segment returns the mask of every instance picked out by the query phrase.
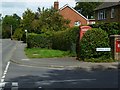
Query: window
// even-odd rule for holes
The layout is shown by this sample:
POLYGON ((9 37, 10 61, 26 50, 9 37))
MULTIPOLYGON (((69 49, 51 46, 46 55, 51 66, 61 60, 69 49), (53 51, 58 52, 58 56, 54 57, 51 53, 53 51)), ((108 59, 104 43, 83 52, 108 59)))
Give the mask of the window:
POLYGON ((114 18, 115 10, 113 7, 111 10, 111 18, 114 18))
POLYGON ((101 20, 106 19, 107 15, 106 10, 102 10, 98 12, 98 20, 101 20))
POLYGON ((77 26, 81 25, 80 21, 75 21, 74 25, 77 26))

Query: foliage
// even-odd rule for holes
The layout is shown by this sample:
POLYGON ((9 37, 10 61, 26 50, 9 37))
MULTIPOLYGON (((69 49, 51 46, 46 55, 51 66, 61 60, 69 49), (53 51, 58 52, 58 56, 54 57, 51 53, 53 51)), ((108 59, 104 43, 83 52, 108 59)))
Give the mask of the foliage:
POLYGON ((2 38, 2 24, 1 13, 0 16, 0 38, 2 38))
POLYGON ((63 31, 51 32, 52 31, 40 34, 33 34, 33 33, 28 35, 27 41, 28 47, 29 48, 34 48, 38 47, 43 48, 49 48, 61 50, 68 51, 66 50, 73 51, 75 52, 76 42, 77 38, 79 34, 79 28, 77 27, 73 27, 75 28, 71 28, 67 30, 63 31))
POLYGON ((96 48, 106 48, 110 47, 109 42, 108 34, 104 31, 101 29, 93 28, 95 29, 89 30, 84 34, 84 35, 80 42, 80 51, 79 55, 80 53, 80 58, 83 60, 88 59, 86 60, 93 58, 100 58, 102 59, 100 60, 107 59, 111 58, 111 52, 100 52, 96 51, 96 48), (102 56, 104 58, 101 58, 102 56))
POLYGON ((75 51, 76 43, 77 38, 79 34, 79 28, 78 27, 75 27, 71 28, 65 31, 61 31, 55 32, 53 38, 52 43, 52 47, 53 49, 57 49, 67 51, 65 50, 75 51))
POLYGON ((15 31, 17 27, 18 29, 20 22, 20 17, 16 14, 14 14, 10 16, 6 15, 3 19, 2 24, 2 37, 5 38, 10 38, 11 36, 11 24, 12 26, 12 35, 15 31))
POLYGON ((32 34, 28 34, 27 39, 27 47, 30 48, 38 48, 36 47, 43 48, 51 48, 51 36, 50 35, 45 33, 41 34, 40 34, 30 33, 32 34))
POLYGON ((21 28, 17 28, 15 31, 14 35, 11 37, 16 40, 21 40, 23 36, 23 30, 21 28))
POLYGON ((95 8, 102 3, 100 2, 77 2, 76 7, 75 5, 75 9, 86 17, 88 16, 88 18, 92 18, 90 17, 94 16, 94 12, 93 14, 95 8))
POLYGON ((23 13, 23 17, 22 15, 23 19, 21 21, 21 26, 24 30, 27 29, 29 33, 35 32, 33 30, 32 23, 34 20, 35 16, 34 12, 31 11, 33 10, 28 9, 23 13))
POLYGON ((102 57, 98 58, 94 58, 88 59, 84 59, 85 62, 98 62, 96 63, 103 62, 115 62, 117 61, 111 58, 107 59, 103 58, 105 57, 102 57))
POLYGON ((58 31, 65 30, 68 26, 69 20, 65 20, 58 12, 59 11, 54 10, 54 8, 46 9, 43 8, 42 10, 39 8, 38 7, 38 12, 32 12, 32 10, 28 9, 23 13, 23 19, 21 21, 21 28, 22 26, 24 30, 27 29, 29 33, 35 33, 39 34, 44 33, 50 31, 58 31))
POLYGON ((93 28, 100 28, 107 32, 109 36, 112 35, 116 35, 114 34, 120 35, 120 23, 114 22, 110 23, 99 23, 91 25, 93 28))
POLYGON ((61 31, 66 29, 67 28, 70 21, 69 20, 65 20, 58 12, 58 10, 57 12, 54 8, 48 9, 44 9, 43 7, 42 12, 40 9, 39 11, 40 15, 39 20, 39 30, 43 31, 41 32, 54 31, 61 31))
POLYGON ((59 57, 70 56, 70 53, 68 51, 64 51, 56 50, 41 48, 43 49, 39 48, 26 48, 25 51, 26 55, 30 58, 50 58, 59 57))

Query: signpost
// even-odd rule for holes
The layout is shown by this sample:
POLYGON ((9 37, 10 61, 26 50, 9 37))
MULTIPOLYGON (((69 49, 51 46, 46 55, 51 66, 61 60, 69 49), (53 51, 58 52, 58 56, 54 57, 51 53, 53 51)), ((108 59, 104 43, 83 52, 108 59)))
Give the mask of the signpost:
POLYGON ((96 48, 96 51, 105 51, 103 52, 107 51, 111 51, 111 48, 96 48))

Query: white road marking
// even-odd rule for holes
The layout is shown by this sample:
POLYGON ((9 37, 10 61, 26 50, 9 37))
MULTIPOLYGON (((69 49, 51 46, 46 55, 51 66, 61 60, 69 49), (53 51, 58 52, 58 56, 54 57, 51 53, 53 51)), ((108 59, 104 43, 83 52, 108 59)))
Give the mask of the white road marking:
MULTIPOLYGON (((73 82, 86 81, 95 81, 97 79, 93 79, 92 78, 88 79, 75 79, 63 80, 52 80, 46 81, 49 83, 50 81, 50 83, 63 82, 73 82)), ((44 80, 43 82, 45 82, 44 80)))
POLYGON ((10 63, 10 60, 7 64, 2 77, 1 82, 1 83, 4 82, 5 76, 7 73, 10 63))
POLYGON ((18 86, 18 82, 12 82, 12 86, 18 86))
POLYGON ((4 87, 5 85, 5 83, 0 83, 0 88, 4 87))
POLYGON ((22 59, 20 60, 27 61, 31 59, 29 59, 22 59))

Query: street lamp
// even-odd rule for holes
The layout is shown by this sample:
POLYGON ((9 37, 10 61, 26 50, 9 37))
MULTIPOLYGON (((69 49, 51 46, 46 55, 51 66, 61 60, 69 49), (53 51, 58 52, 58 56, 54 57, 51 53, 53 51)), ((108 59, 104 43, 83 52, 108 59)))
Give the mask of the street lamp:
POLYGON ((11 26, 11 41, 12 39, 12 24, 11 26))
POLYGON ((26 36, 26 44, 27 42, 27 30, 25 30, 26 36))

